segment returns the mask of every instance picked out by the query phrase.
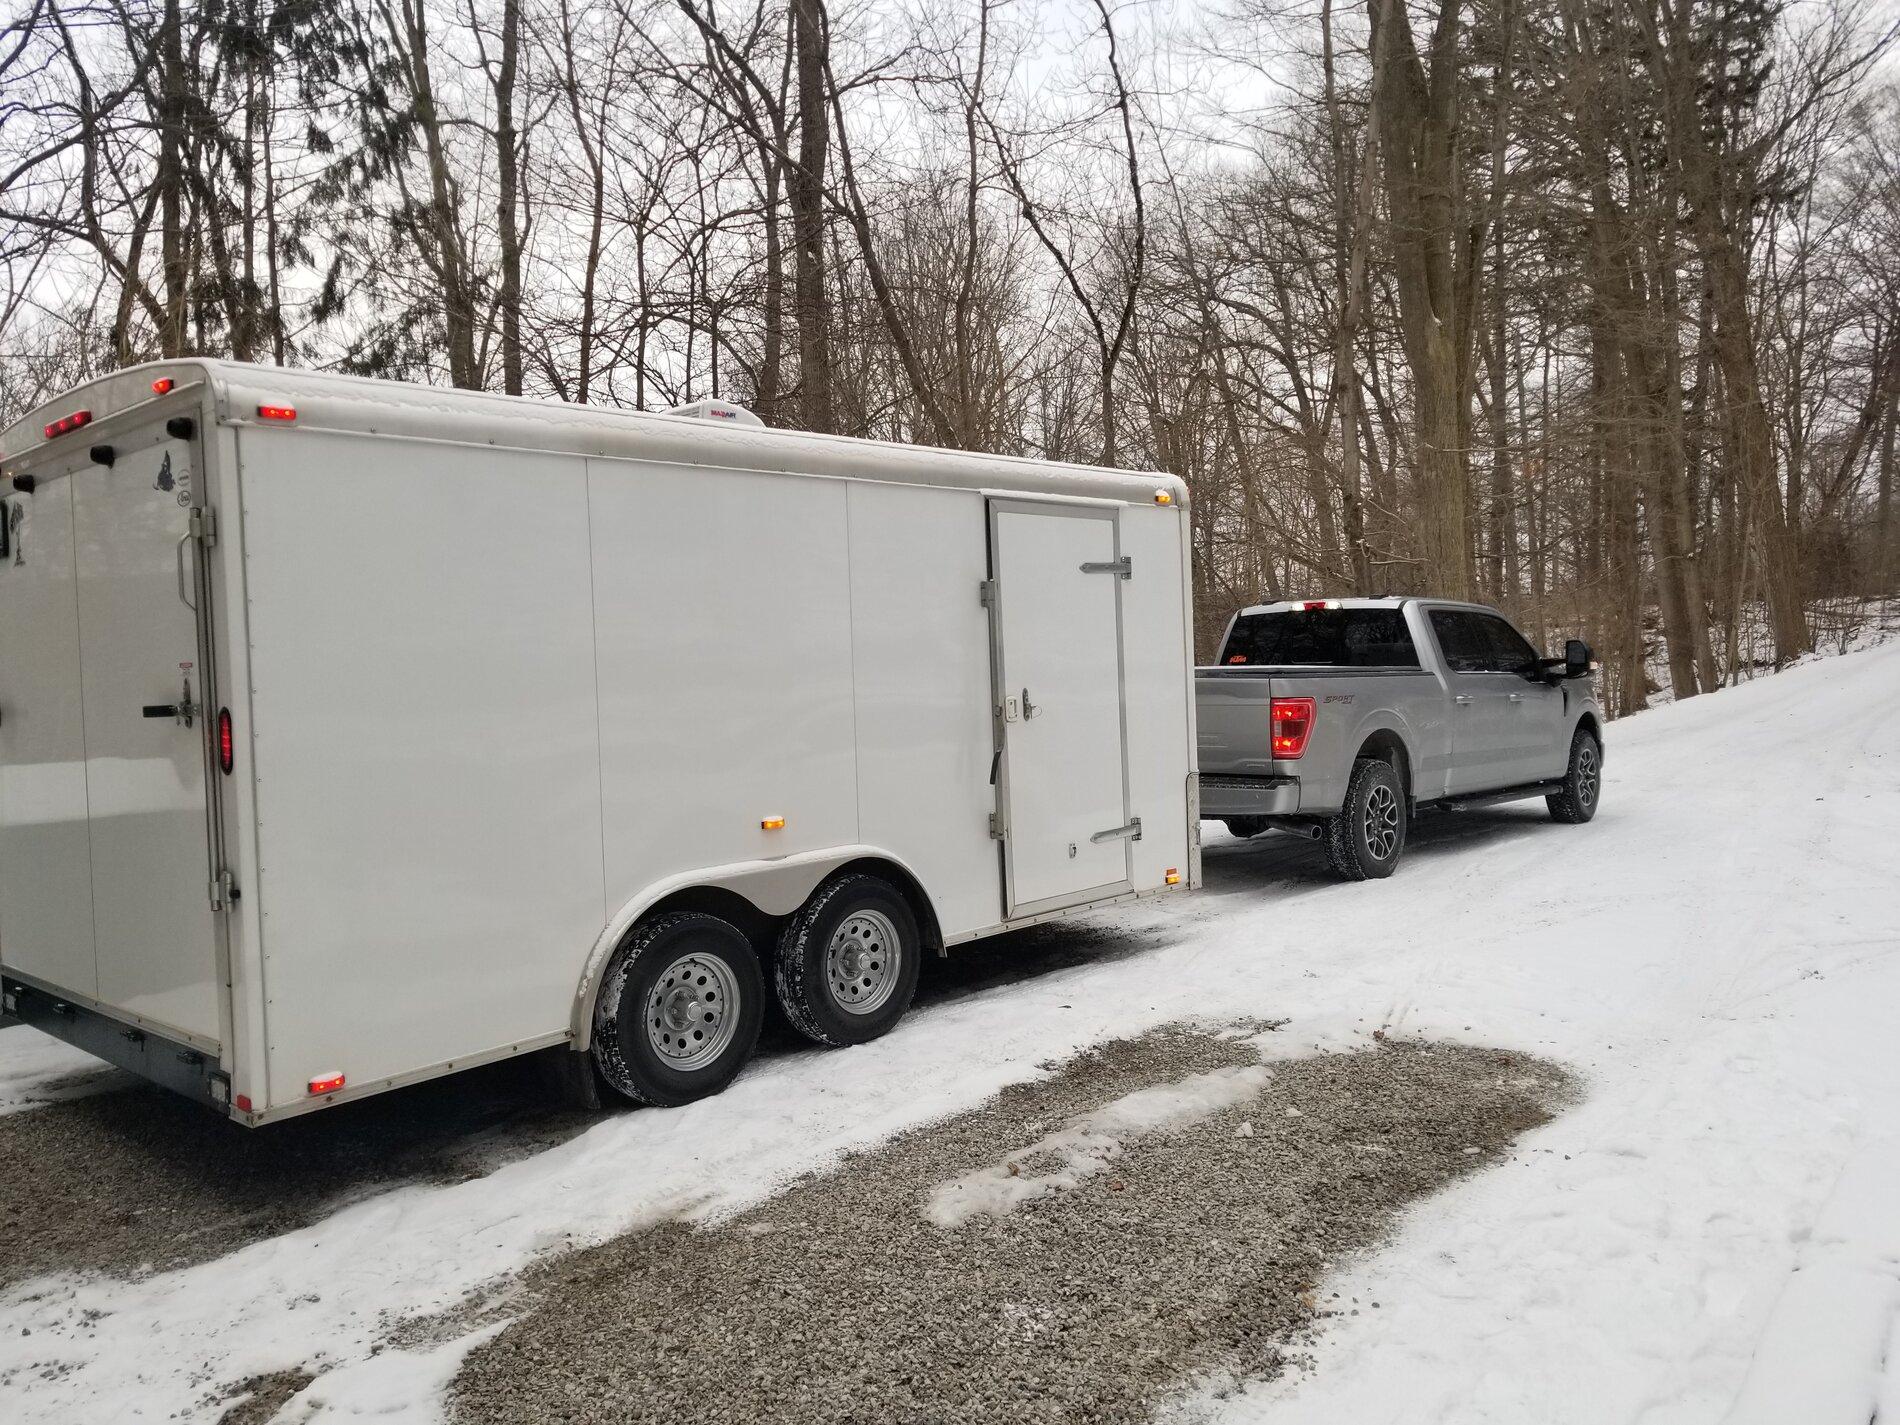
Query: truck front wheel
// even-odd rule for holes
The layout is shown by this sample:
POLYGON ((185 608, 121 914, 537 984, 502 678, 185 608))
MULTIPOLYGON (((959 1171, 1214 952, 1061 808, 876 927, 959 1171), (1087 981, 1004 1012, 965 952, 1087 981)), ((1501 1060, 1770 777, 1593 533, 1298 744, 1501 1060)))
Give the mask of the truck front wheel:
POLYGON ((722 919, 696 911, 661 914, 637 927, 611 961, 596 1004, 592 1050, 603 1079, 620 1094, 647 1105, 676 1106, 719 1092, 731 1082, 755 1049, 763 1017, 764 987, 757 957, 742 931, 722 919))
POLYGON ((1553 819, 1561 823, 1580 824, 1592 820, 1599 803, 1601 788, 1601 748, 1596 738, 1581 725, 1574 733, 1568 762, 1560 791, 1546 797, 1547 806, 1553 819))
POLYGON ((1363 758, 1355 762, 1342 808, 1326 825, 1326 843, 1331 866, 1340 877, 1354 881, 1390 876, 1398 863, 1405 843, 1409 820, 1405 788, 1393 764, 1376 758, 1363 758))
POLYGON ((921 969, 921 940, 915 915, 905 897, 889 882, 869 874, 848 874, 822 886, 783 930, 778 947, 775 978, 778 999, 792 1025, 808 1038, 831 1047, 865 1043, 888 1032, 909 1008, 921 969))

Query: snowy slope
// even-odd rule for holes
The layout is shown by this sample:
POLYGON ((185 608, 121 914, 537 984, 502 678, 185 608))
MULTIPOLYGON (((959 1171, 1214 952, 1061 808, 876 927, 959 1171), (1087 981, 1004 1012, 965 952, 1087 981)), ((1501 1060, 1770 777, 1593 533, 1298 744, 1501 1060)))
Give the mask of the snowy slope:
POLYGON ((443 1307, 541 1251, 618 1232, 686 1206, 729 1207, 904 1127, 965 1108, 1080 1046, 1187 1016, 1288 1018, 1287 1045, 1350 1046, 1380 1028, 1530 1049, 1574 1064, 1591 1084, 1589 1098, 1527 1141, 1515 1161, 1423 1206, 1387 1251, 1341 1269, 1353 1293, 1381 1308, 1331 1322, 1310 1373, 1207 1405, 1220 1419, 1253 1421, 1853 1421, 1900 1417, 1900 1188, 1900 954, 1900 764, 1891 727, 1900 696, 1900 646, 1820 662, 1614 725, 1603 812, 1588 828, 1553 826, 1536 803, 1427 824, 1392 881, 1335 886, 1311 849, 1280 840, 1233 843, 1209 829, 1208 890, 1099 916, 1108 942, 1089 961, 923 1008, 886 1041, 842 1054, 800 1053, 761 1061, 720 1098, 683 1110, 616 1115, 569 1142, 470 1182, 403 1187, 209 1264, 128 1283, 62 1278, 0 1294, 0 1373, 12 1419, 155 1419, 198 1411, 214 1386, 304 1362, 331 1371, 286 1418, 337 1419, 409 1403, 386 1418, 426 1418, 457 1351, 369 1353, 391 1320, 443 1307))

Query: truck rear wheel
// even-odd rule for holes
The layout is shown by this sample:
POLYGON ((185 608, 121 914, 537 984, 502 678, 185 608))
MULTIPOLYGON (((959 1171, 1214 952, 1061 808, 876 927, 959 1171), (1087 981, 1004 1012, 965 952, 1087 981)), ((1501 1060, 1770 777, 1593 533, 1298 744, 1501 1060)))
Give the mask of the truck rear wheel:
POLYGON ((779 942, 775 978, 778 999, 792 1025, 809 1039, 833 1047, 865 1043, 888 1032, 909 1008, 921 968, 921 938, 915 916, 906 898, 891 883, 870 874, 849 874, 823 885, 784 929, 779 942))
POLYGON ((1561 823, 1580 824, 1592 820, 1600 801, 1601 783, 1601 747, 1594 735, 1580 725, 1574 734, 1561 791, 1546 797, 1547 806, 1553 819, 1561 823))
POLYGON ((1342 808, 1327 824, 1326 844, 1332 869, 1343 878, 1354 881, 1391 876, 1403 851, 1409 820, 1405 788, 1393 764, 1376 758, 1363 758, 1355 762, 1342 808))
POLYGON ((745 935, 727 921, 696 911, 660 915, 638 926, 612 960, 596 1004, 592 1050, 602 1076, 613 1089, 635 1101, 664 1107, 684 1104, 722 1090, 736 1076, 756 1047, 763 1016, 764 990, 758 959, 745 935))

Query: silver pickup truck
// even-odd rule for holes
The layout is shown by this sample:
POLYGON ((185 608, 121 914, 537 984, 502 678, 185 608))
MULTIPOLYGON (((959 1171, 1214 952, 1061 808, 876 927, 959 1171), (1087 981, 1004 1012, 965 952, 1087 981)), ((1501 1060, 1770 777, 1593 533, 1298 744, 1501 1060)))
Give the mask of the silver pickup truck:
POLYGON ((1585 823, 1595 815, 1601 788, 1603 714, 1594 693, 1592 652, 1581 640, 1569 640, 1564 658, 1544 658, 1501 614, 1484 606, 1413 598, 1293 600, 1242 609, 1228 625, 1217 665, 1196 671, 1201 814, 1246 837, 1274 828, 1325 842, 1334 870, 1352 880, 1390 876, 1403 852, 1411 816, 1424 808, 1450 809, 1541 796, 1558 822, 1585 823))

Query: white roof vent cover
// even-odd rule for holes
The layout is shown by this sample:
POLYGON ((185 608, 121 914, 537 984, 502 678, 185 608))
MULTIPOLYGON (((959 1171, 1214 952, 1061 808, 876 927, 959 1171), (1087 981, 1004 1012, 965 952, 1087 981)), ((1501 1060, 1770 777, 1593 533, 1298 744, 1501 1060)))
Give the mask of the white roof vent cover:
POLYGON ((764 423, 756 414, 744 407, 731 402, 719 400, 702 400, 668 409, 663 414, 701 419, 733 425, 763 427, 764 423))

